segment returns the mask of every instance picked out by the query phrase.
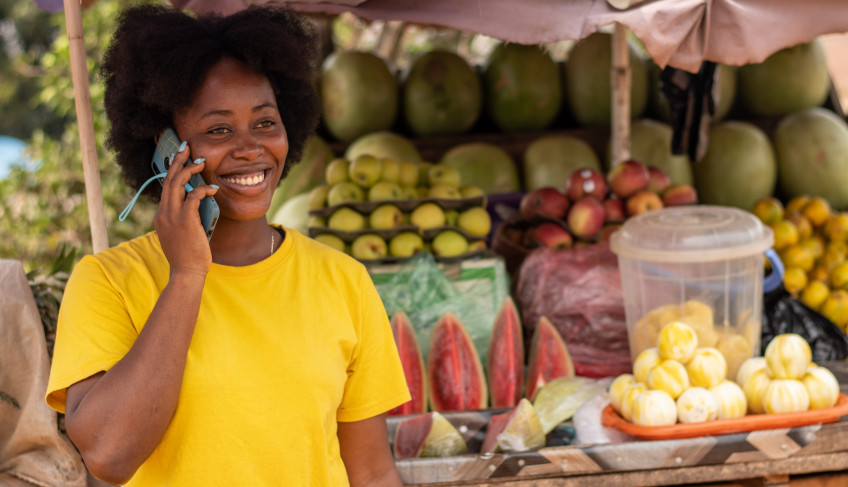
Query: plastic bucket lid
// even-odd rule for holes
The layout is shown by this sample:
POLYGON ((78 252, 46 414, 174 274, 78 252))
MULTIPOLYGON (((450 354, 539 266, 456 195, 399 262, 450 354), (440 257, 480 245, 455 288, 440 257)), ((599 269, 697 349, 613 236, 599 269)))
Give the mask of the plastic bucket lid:
POLYGON ((621 228, 611 236, 610 249, 621 258, 657 262, 681 263, 713 262, 747 257, 762 254, 773 245, 773 231, 752 214, 736 208, 704 205, 693 205, 668 208, 644 213, 628 219, 621 228))

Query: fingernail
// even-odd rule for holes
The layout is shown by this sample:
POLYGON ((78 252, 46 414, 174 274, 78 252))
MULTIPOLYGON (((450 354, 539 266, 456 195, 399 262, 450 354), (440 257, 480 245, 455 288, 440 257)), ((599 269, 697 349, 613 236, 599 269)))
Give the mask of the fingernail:
POLYGON ((195 164, 202 164, 200 163, 205 162, 205 158, 201 158, 203 157, 196 159, 192 162, 195 164))
POLYGON ((215 189, 219 189, 219 186, 215 184, 210 184, 210 188, 211 187, 215 189))
POLYGON ((187 145, 187 141, 183 141, 180 145, 178 149, 178 152, 182 152, 186 149, 187 145))
POLYGON ((170 156, 169 160, 170 159, 172 161, 173 161, 175 157, 175 153, 171 153, 170 156))

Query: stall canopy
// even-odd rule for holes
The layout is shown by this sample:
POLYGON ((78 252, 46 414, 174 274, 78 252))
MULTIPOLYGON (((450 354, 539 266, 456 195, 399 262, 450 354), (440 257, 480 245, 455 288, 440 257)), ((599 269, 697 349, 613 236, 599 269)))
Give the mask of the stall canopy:
MULTIPOLYGON (((526 44, 549 43, 567 39, 581 39, 607 25, 617 22, 627 27, 643 44, 656 63, 663 67, 667 65, 695 73, 703 60, 732 65, 760 62, 777 50, 811 40, 822 34, 848 31, 848 0, 645 0, 623 10, 616 9, 605 0, 353 0, 287 2, 274 0, 299 11, 338 14, 346 11, 370 20, 396 20, 447 27, 486 35, 507 41, 526 44)), ((266 3, 270 0, 172 0, 172 5, 200 13, 214 11, 226 13, 242 9, 249 5, 266 3)))

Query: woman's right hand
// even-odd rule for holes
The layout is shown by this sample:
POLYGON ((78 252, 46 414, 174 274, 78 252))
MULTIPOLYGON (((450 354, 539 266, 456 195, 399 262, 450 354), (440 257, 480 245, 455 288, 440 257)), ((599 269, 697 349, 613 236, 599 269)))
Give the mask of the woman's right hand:
POLYGON ((193 175, 201 172, 206 164, 202 158, 190 162, 190 151, 187 147, 176 154, 163 182, 161 201, 153 222, 164 253, 170 265, 171 276, 181 273, 199 274, 205 277, 210 270, 212 261, 209 243, 200 221, 199 206, 203 197, 214 195, 217 191, 217 187, 206 185, 198 187, 186 194, 185 186, 193 175))

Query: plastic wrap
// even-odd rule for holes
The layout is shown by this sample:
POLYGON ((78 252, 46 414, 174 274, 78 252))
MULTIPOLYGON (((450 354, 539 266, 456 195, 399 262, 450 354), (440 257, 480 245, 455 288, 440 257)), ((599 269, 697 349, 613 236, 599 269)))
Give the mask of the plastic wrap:
POLYGON ((425 361, 429 350, 430 335, 440 316, 447 312, 452 312, 462 321, 477 350, 482 362, 486 363, 489 339, 496 314, 502 302, 509 292, 510 284, 502 259, 496 258, 491 259, 491 265, 480 268, 474 268, 464 262, 439 265, 429 253, 423 252, 417 254, 404 264, 385 282, 376 285, 387 312, 391 315, 400 309, 407 314, 415 330, 425 361))
POLYGON ((540 317, 545 316, 551 321, 566 341, 577 374, 590 377, 605 377, 630 372, 631 366, 621 282, 616 257, 605 243, 567 250, 535 249, 527 256, 520 268, 516 293, 528 338, 540 317))

